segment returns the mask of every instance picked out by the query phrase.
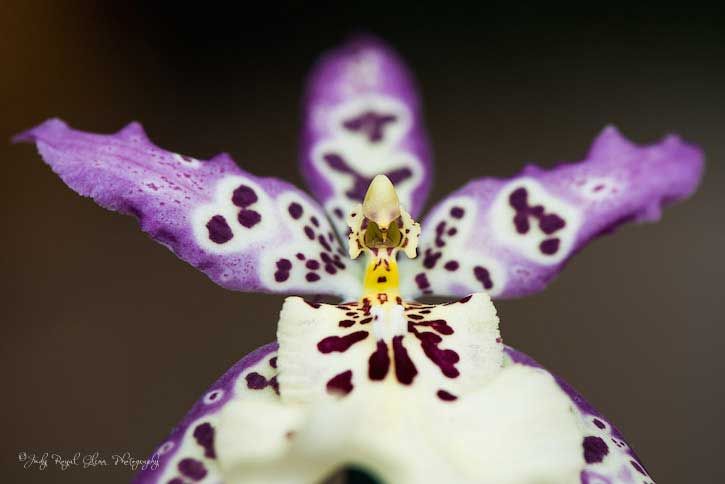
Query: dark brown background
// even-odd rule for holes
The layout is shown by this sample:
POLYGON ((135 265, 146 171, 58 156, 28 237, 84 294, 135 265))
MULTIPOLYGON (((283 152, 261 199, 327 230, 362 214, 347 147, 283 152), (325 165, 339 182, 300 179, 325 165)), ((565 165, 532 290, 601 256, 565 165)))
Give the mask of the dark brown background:
MULTIPOLYGON (((510 176, 528 160, 545 164, 582 158, 595 134, 610 121, 638 142, 650 142, 673 130, 704 147, 708 160, 705 183, 692 200, 668 210, 661 224, 626 228, 584 250, 547 291, 534 297, 498 303, 505 339, 562 375, 619 425, 660 483, 723 482, 721 413, 723 406, 722 314, 725 232, 723 228, 725 49, 722 12, 712 10, 618 9, 571 13, 539 8, 487 8, 476 12, 366 5, 345 10, 278 6, 268 12, 177 9, 130 4, 4 2, 0 9, 0 138, 4 139, 51 116, 61 116, 78 129, 113 132, 131 120, 140 120, 158 145, 202 158, 226 149, 249 171, 302 183, 295 164, 302 78, 318 54, 358 28, 386 37, 413 66, 421 85, 438 167, 432 201, 480 175, 510 176)), ((148 239, 130 218, 108 213, 68 190, 41 161, 31 146, 2 145, 2 351, 3 407, 2 457, 10 482, 125 482, 131 474, 123 470, 23 471, 16 458, 19 451, 97 451, 104 455, 126 450, 138 457, 146 456, 217 376, 248 351, 273 339, 281 296, 228 293, 148 239)))

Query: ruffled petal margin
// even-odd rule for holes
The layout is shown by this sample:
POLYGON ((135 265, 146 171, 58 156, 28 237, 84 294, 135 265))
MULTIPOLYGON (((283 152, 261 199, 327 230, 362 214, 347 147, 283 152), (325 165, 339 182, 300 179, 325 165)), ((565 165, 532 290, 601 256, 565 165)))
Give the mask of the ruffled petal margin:
POLYGON ((520 297, 541 291, 562 269, 569 258, 598 236, 609 233, 625 222, 658 221, 663 207, 688 197, 698 186, 703 170, 703 155, 700 149, 672 135, 653 145, 638 146, 627 140, 613 127, 607 127, 595 140, 586 159, 580 163, 562 164, 548 171, 532 165, 510 179, 483 178, 472 181, 437 204, 424 220, 417 260, 401 260, 400 272, 408 277, 401 281, 403 295, 409 299, 428 294, 459 297, 472 292, 485 290, 494 298, 520 297))
POLYGON ((134 122, 115 134, 101 135, 74 130, 62 121, 52 119, 16 137, 16 141, 35 142, 42 157, 69 187, 81 195, 90 197, 105 208, 134 216, 139 220, 142 230, 223 287, 233 290, 337 295, 356 298, 360 291, 360 267, 349 260, 320 206, 306 194, 288 183, 272 178, 260 178, 241 170, 226 153, 205 161, 166 151, 154 145, 148 138, 139 124, 134 122))

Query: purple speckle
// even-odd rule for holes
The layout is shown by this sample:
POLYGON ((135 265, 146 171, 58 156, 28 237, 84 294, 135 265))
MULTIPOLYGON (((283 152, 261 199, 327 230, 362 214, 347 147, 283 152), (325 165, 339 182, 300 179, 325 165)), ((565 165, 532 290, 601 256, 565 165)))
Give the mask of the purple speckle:
POLYGON ((222 244, 227 242, 233 238, 233 234, 225 218, 221 215, 215 215, 207 222, 206 227, 208 230, 210 240, 218 244, 222 244))
POLYGON ((310 240, 314 240, 315 236, 314 230, 309 226, 305 226, 304 229, 304 231, 306 235, 310 240))
POLYGON ((382 340, 378 340, 375 352, 370 357, 368 363, 368 375, 371 380, 379 381, 384 379, 389 369, 390 364, 390 360, 386 343, 382 340))
POLYGON ((593 422, 595 425, 596 426, 601 429, 605 429, 606 427, 606 425, 600 420, 594 417, 593 422))
POLYGON ((459 263, 454 260, 452 260, 445 263, 444 267, 445 269, 452 272, 452 271, 456 271, 459 267, 459 263))
POLYGON ((192 458, 186 458, 179 461, 178 468, 181 474, 193 480, 197 481, 203 479, 207 474, 207 470, 202 462, 192 458))
POLYGON ((451 208, 450 213, 451 216, 457 219, 461 219, 464 216, 465 212, 463 208, 456 206, 451 208))
POLYGON ((635 470, 641 474, 646 476, 647 474, 643 468, 640 464, 633 460, 630 460, 630 463, 635 470))
POLYGON ((311 223, 316 227, 319 227, 319 221, 316 216, 312 216, 310 219, 311 223))
POLYGON ((279 259, 276 263, 277 268, 280 270, 284 270, 288 271, 292 268, 292 264, 291 263, 288 259, 282 258, 283 259, 279 259))
POLYGON ((478 281, 482 283, 483 287, 488 290, 492 288, 493 284, 488 270, 481 266, 477 266, 473 268, 474 276, 478 281))
POLYGON ((454 395, 446 391, 441 389, 442 390, 438 390, 437 394, 438 398, 444 401, 453 401, 457 400, 457 396, 454 395))
POLYGON ((403 336, 395 336, 392 341, 395 365, 395 373, 398 380, 401 384, 410 385, 418 373, 416 368, 402 342, 403 336))
POLYGON ((541 252, 547 255, 553 255, 558 251, 560 243, 560 238, 551 238, 543 241, 539 246, 541 252))
POLYGON ((288 211, 290 215, 291 216, 295 219, 299 219, 302 215, 303 213, 303 209, 301 205, 295 202, 292 202, 288 207, 288 211))
POLYGON ((262 375, 256 372, 250 372, 245 378, 247 383, 247 387, 250 389, 259 390, 264 389, 268 383, 266 378, 262 375))
POLYGON ((244 185, 240 185, 237 189, 234 190, 232 197, 232 202, 237 206, 242 208, 246 208, 251 205, 255 203, 258 199, 256 194, 252 188, 248 186, 244 185))
POLYGON ((320 263, 316 260, 312 259, 308 259, 305 265, 308 269, 313 270, 318 270, 320 266, 320 263))
POLYGON ((350 393, 353 389, 353 385, 351 381, 352 375, 352 370, 347 370, 335 376, 328 381, 326 385, 326 389, 328 393, 346 395, 350 393))
POLYGON ((318 342, 317 346, 319 351, 324 354, 335 352, 345 352, 354 344, 367 338, 369 333, 366 331, 357 331, 344 336, 329 336, 318 342))
POLYGON ((257 212, 253 210, 242 209, 239 213, 237 218, 240 224, 246 228, 250 228, 257 224, 261 221, 261 215, 257 212))
POLYGON ((204 422, 196 427, 193 432, 193 437, 201 447, 205 449, 204 455, 209 458, 215 459, 216 455, 214 447, 214 440, 215 430, 208 422, 204 422))
POLYGON ((608 446, 604 440, 596 436, 588 436, 584 438, 582 445, 583 447, 585 460, 588 464, 602 462, 604 458, 609 452, 608 446))
POLYGON ((316 281, 320 280, 320 276, 318 274, 310 272, 309 272, 305 275, 305 279, 309 282, 316 282, 316 281))

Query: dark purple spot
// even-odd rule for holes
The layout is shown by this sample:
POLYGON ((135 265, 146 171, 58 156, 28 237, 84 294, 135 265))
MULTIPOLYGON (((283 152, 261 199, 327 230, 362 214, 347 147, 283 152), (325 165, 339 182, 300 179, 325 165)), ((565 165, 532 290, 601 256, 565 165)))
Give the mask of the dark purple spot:
POLYGON ((299 219, 302 215, 303 213, 303 209, 301 205, 295 202, 292 202, 288 207, 288 211, 290 215, 291 216, 295 219, 299 219))
POLYGON ((457 229, 455 227, 451 227, 447 232, 448 236, 453 236, 457 233, 457 229))
POLYGON ((305 255, 301 253, 297 253, 296 255, 297 259, 302 261, 306 259, 305 255))
POLYGON ((417 314, 412 314, 408 315, 408 318, 415 320, 420 320, 424 319, 424 316, 417 314))
POLYGON ((459 303, 463 304, 468 302, 472 297, 472 295, 468 295, 458 301, 459 303))
POLYGON ((513 191, 509 196, 509 203, 516 211, 524 210, 528 208, 528 194, 526 188, 520 187, 513 191))
POLYGON ((367 338, 369 333, 366 331, 357 331, 344 336, 329 336, 318 342, 317 346, 319 351, 325 354, 333 352, 345 352, 354 344, 367 338))
POLYGON ((425 273, 420 273, 415 276, 415 281, 419 289, 424 290, 430 287, 430 284, 425 273))
POLYGON ((338 324, 340 327, 347 328, 352 326, 356 323, 352 320, 340 320, 338 324))
POLYGON ((381 283, 380 284, 388 282, 387 281, 387 277, 385 276, 381 276, 377 278, 377 283, 381 283))
POLYGON ((553 255, 558 251, 560 243, 560 238, 551 238, 543 241, 539 246, 541 252, 547 255, 553 255))
POLYGON ((193 480, 197 481, 203 479, 207 475, 207 471, 204 465, 201 461, 191 458, 186 458, 181 460, 177 466, 181 474, 193 480))
POLYGON ((347 395, 352 391, 353 387, 351 380, 352 376, 352 370, 347 370, 335 376, 328 381, 326 385, 327 392, 332 394, 339 393, 337 394, 347 395))
POLYGON ((292 268, 292 264, 291 263, 288 259, 282 258, 283 259, 279 259, 276 263, 276 267, 280 270, 284 271, 288 271, 292 268))
POLYGON ((647 474, 643 468, 640 464, 633 460, 630 460, 630 463, 634 469, 643 475, 645 475, 646 477, 647 474))
POLYGON ((456 260, 452 260, 445 263, 444 268, 449 271, 455 271, 459 268, 459 264, 456 260))
POLYGON ((182 478, 176 477, 167 482, 167 484, 186 484, 185 482, 182 478))
MULTIPOLYGON (((421 326, 430 327, 437 332, 443 335, 450 335, 454 333, 453 328, 448 325, 446 321, 442 319, 427 321, 412 323, 417 326, 421 326)), ((414 315, 409 316, 412 318, 414 315)))
POLYGON ((442 252, 438 251, 439 252, 434 252, 430 249, 426 249, 424 255, 423 265, 428 269, 433 269, 435 266, 438 260, 442 255, 442 252))
POLYGON ((315 273, 310 272, 305 275, 305 279, 309 282, 315 282, 319 280, 320 278, 320 276, 319 275, 315 273))
POLYGON ((387 346, 383 340, 378 340, 375 352, 370 357, 368 363, 369 368, 368 373, 370 379, 379 381, 384 379, 389 369, 390 363, 387 346))
POLYGON ((588 436, 584 438, 583 443, 584 457, 586 462, 590 464, 595 463, 602 462, 604 458, 609 452, 608 446, 604 440, 596 436, 588 436))
POLYGON ((337 271, 334 265, 330 264, 325 264, 325 271, 333 276, 337 271))
POLYGON ((394 336, 393 343, 392 341, 395 366, 395 373, 399 382, 405 385, 411 384, 418 372, 414 364, 410 358, 407 351, 402 342, 403 336, 394 336))
POLYGON ((328 242, 322 234, 321 233, 318 237, 318 240, 325 250, 329 251, 330 253, 332 250, 332 249, 328 242))
POLYGON ((214 438, 215 432, 213 427, 208 423, 203 423, 194 428, 193 436, 198 444, 205 449, 204 455, 209 458, 215 459, 216 457, 214 446, 214 438))
POLYGON ((601 429, 605 429, 606 427, 606 425, 600 420, 594 417, 593 422, 597 427, 601 429))
POLYGON ((320 266, 320 263, 317 261, 313 259, 310 259, 309 261, 308 259, 305 265, 308 269, 313 270, 318 270, 320 266))
POLYGON ((344 218, 344 214, 342 210, 339 208, 335 208, 333 211, 334 214, 337 218, 342 219, 344 218))
POLYGON ((304 226, 304 231, 306 235, 310 240, 314 240, 315 236, 315 234, 312 228, 308 226, 304 226))
POLYGON ((218 244, 222 244, 227 242, 233 238, 233 234, 225 218, 221 215, 215 215, 207 222, 206 227, 208 230, 210 240, 218 244))
POLYGON ((266 388, 268 383, 266 378, 262 375, 256 372, 251 372, 245 376, 247 384, 247 388, 255 390, 260 390, 266 388))
POLYGON ((269 386, 271 386, 274 392, 278 395, 280 394, 279 388, 279 384, 277 378, 275 374, 268 382, 269 386))
POLYGON ((539 220, 539 227, 544 233, 548 235, 553 233, 561 229, 565 226, 565 222, 562 218, 555 214, 548 214, 542 216, 539 220))
POLYGON ((394 115, 390 114, 378 114, 373 111, 367 111, 358 116, 347 120, 343 122, 343 126, 349 131, 358 132, 368 137, 368 140, 373 143, 377 143, 383 139, 383 132, 385 125, 393 122, 398 118, 394 115))
POLYGON ((489 273, 487 269, 481 266, 476 266, 473 270, 474 276, 478 281, 482 283, 483 287, 488 290, 492 288, 493 284, 489 273))
POLYGON ((463 208, 456 206, 451 208, 450 213, 451 216, 457 219, 461 219, 464 216, 465 212, 463 208))
POLYGON ((232 201, 237 207, 245 208, 258 201, 258 199, 256 194, 252 188, 248 186, 244 185, 240 185, 237 189, 234 190, 232 197, 232 201))
POLYGON ((438 390, 437 394, 438 398, 439 398, 444 401, 455 401, 458 397, 446 391, 441 389, 442 390, 438 390))
POLYGON ((361 325, 364 325, 370 323, 372 320, 371 316, 366 318, 362 319, 360 322, 361 325))
POLYGON ((312 216, 310 219, 311 223, 316 227, 319 227, 319 222, 317 218, 318 217, 312 216))
POLYGON ((305 300, 305 302, 306 304, 314 309, 319 309, 321 306, 322 305, 318 303, 305 300))
POLYGON ((269 363, 271 367, 276 369, 277 367, 277 356, 273 357, 269 360, 269 363))
POLYGON ((286 281, 289 277, 290 275, 288 271, 283 271, 279 270, 274 273, 275 281, 280 283, 286 281))
POLYGON ((257 211, 251 210, 242 209, 239 213, 237 218, 240 224, 249 229, 261 221, 261 216, 257 211))
POLYGON ((455 368, 455 364, 460 360, 459 356, 455 351, 448 349, 442 349, 437 346, 442 342, 442 337, 435 333, 431 332, 420 332, 416 327, 416 323, 408 322, 408 330, 412 333, 420 340, 422 349, 428 358, 435 364, 436 364, 444 375, 449 378, 454 378, 459 375, 459 371, 455 368))

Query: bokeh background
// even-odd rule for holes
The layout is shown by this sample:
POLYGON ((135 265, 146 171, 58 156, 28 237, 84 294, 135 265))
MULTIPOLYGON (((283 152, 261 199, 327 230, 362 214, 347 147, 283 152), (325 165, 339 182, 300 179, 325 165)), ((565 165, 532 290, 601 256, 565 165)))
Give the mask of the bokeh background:
MULTIPOLYGON (((681 4, 676 8, 596 5, 585 12, 519 5, 447 10, 442 4, 399 6, 370 3, 324 7, 302 4, 223 8, 217 5, 167 6, 150 2, 7 2, 0 4, 0 138, 4 140, 50 116, 60 116, 78 128, 111 133, 132 120, 140 120, 156 144, 203 159, 226 150, 249 171, 302 184, 296 165, 301 93, 306 73, 320 52, 342 41, 352 31, 374 32, 391 42, 413 67, 420 85, 438 167, 432 201, 480 175, 511 176, 527 161, 545 165, 582 159, 597 132, 611 122, 637 142, 652 142, 672 131, 702 146, 707 153, 707 173, 701 189, 691 200, 667 210, 661 224, 628 227, 594 243, 571 261, 566 271, 541 295, 498 303, 505 342, 524 350, 569 381, 621 428, 659 483, 723 483, 723 328, 725 136, 725 39, 723 10, 681 4)), ((2 315, 1 336, 3 482, 128 482, 128 469, 22 470, 17 452, 98 452, 103 456, 125 450, 144 458, 215 378, 251 349, 273 340, 282 297, 226 292, 142 234, 132 218, 109 213, 67 189, 28 145, 0 144, 3 235, 0 241, 2 315)))

